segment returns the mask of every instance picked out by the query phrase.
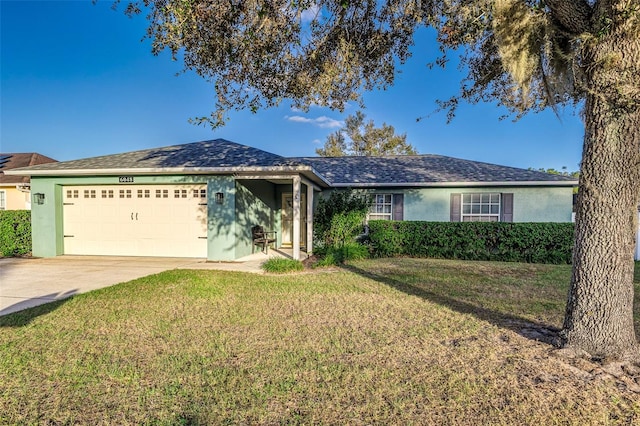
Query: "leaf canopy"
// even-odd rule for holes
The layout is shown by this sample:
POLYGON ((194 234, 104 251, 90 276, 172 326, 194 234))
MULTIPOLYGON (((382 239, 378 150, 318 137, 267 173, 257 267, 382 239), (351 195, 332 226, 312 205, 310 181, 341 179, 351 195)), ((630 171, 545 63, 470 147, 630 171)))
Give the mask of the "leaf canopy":
POLYGON ((249 109, 253 111, 277 105, 285 99, 291 99, 294 107, 306 110, 312 105, 326 106, 342 111, 348 101, 362 102, 361 93, 375 88, 385 88, 393 84, 398 69, 411 55, 415 32, 422 27, 434 26, 442 55, 434 63, 444 67, 451 54, 461 54, 461 68, 467 72, 459 93, 439 104, 452 117, 460 100, 475 102, 494 100, 518 116, 526 112, 580 102, 589 88, 584 81, 584 45, 598 41, 615 20, 638 14, 638 1, 548 0, 391 0, 365 1, 338 0, 139 0, 127 3, 126 14, 147 13, 150 24, 148 30, 154 54, 167 49, 177 58, 183 56, 186 71, 191 70, 213 83, 217 94, 216 109, 210 116, 195 120, 219 125, 225 122, 227 112, 232 109, 249 109), (591 24, 594 11, 599 8, 612 9, 591 24))

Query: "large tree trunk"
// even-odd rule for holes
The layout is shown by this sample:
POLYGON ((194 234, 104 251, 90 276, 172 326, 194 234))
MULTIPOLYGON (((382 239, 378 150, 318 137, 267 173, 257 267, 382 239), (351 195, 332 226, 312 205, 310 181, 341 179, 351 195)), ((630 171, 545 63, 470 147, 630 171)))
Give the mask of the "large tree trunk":
POLYGON ((638 230, 637 209, 640 198, 640 98, 639 94, 640 76, 640 40, 628 23, 614 21, 600 41, 585 45, 585 68, 590 85, 584 110, 585 133, 576 216, 576 231, 572 278, 564 324, 563 336, 568 347, 585 350, 594 357, 613 359, 640 359, 633 321, 634 290, 633 285, 635 234, 638 230))

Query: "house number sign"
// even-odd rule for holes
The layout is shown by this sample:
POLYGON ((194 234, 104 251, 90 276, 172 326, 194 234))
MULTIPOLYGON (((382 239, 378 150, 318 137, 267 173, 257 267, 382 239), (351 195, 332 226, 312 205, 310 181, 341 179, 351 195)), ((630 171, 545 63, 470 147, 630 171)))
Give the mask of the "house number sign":
POLYGON ((119 179, 119 183, 133 183, 134 181, 134 177, 132 176, 120 176, 119 179))

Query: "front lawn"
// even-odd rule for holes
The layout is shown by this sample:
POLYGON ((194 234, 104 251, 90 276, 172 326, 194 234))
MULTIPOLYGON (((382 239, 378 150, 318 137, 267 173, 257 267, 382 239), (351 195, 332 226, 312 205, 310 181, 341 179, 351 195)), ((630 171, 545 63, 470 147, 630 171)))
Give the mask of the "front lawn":
POLYGON ((628 377, 616 378, 589 361, 566 359, 536 337, 547 340, 561 323, 570 268, 564 266, 412 259, 355 261, 342 270, 278 276, 209 271, 169 271, 0 318, 0 424, 449 424, 470 425, 555 424, 588 425, 640 423, 640 399, 628 377))

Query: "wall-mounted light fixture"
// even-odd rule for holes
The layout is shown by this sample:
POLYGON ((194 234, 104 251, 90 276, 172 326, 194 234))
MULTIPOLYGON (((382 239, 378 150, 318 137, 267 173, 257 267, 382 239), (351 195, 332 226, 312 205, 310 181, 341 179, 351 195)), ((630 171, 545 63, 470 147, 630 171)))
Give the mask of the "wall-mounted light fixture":
POLYGON ((224 200, 224 193, 220 192, 216 192, 215 195, 215 200, 216 204, 223 204, 224 200))
POLYGON ((44 204, 45 200, 45 194, 43 193, 34 193, 33 196, 33 202, 36 204, 40 205, 44 204))

